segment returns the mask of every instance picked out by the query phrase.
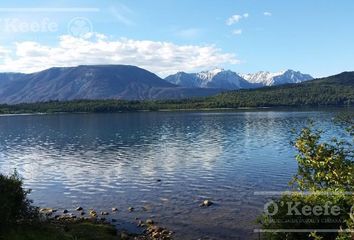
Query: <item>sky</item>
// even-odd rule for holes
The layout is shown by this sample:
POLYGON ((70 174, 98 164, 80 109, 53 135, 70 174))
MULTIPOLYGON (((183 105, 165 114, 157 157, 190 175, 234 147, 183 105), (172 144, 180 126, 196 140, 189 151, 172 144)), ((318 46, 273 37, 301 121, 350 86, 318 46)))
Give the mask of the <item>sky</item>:
POLYGON ((163 77, 178 71, 195 72, 218 67, 242 73, 253 73, 261 70, 275 72, 288 69, 297 70, 318 77, 332 75, 344 71, 354 71, 354 1, 348 0, 205 0, 105 0, 98 1, 82 0, 71 1, 14 0, 0 2, 0 72, 35 72, 51 67, 76 66, 82 64, 125 64, 136 65, 151 71, 163 77))

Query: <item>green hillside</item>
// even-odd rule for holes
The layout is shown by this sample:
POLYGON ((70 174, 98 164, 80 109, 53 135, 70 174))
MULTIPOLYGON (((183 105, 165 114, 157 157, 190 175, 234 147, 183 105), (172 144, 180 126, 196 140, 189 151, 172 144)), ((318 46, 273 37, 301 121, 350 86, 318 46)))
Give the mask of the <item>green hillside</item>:
POLYGON ((344 72, 344 73, 326 78, 318 79, 298 84, 294 84, 263 88, 252 90, 243 90, 223 93, 214 97, 208 98, 207 102, 213 102, 216 107, 249 107, 272 106, 300 106, 341 105, 352 105, 354 102, 354 72, 344 72))

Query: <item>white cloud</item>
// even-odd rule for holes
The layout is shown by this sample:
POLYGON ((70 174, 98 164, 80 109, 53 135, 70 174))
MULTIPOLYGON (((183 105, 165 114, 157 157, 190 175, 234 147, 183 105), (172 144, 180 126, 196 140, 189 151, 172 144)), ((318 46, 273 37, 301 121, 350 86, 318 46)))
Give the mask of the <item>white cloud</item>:
POLYGON ((9 50, 4 47, 0 46, 0 61, 5 58, 7 57, 10 52, 9 50))
POLYGON ((249 14, 247 13, 242 14, 244 15, 240 15, 236 14, 230 17, 226 20, 226 25, 230 26, 234 24, 239 22, 242 18, 248 18, 249 16, 249 14))
POLYGON ((235 15, 231 16, 231 17, 227 19, 226 23, 229 27, 230 26, 238 22, 242 19, 242 16, 240 15, 235 15))
POLYGON ((236 29, 232 31, 232 34, 235 35, 241 35, 242 33, 242 29, 236 29))
POLYGON ((266 16, 272 16, 272 13, 270 12, 264 12, 263 15, 266 16))
MULTIPOLYGON (((101 34, 88 34, 87 38, 79 38, 67 35, 61 36, 56 46, 51 46, 29 41, 16 43, 15 51, 3 58, 0 58, 0 72, 7 72, 11 71, 20 72, 33 72, 56 66, 60 67, 69 66, 75 66, 83 64, 127 64, 136 65, 159 74, 162 76, 182 70, 187 71, 209 68, 213 66, 227 64, 235 64, 239 63, 234 54, 228 53, 224 53, 213 45, 199 46, 201 45, 178 45, 170 42, 166 42, 143 40, 135 40, 123 38, 116 40, 108 40, 107 37, 101 34)), ((7 51, 9 49, 2 49, 7 51)))

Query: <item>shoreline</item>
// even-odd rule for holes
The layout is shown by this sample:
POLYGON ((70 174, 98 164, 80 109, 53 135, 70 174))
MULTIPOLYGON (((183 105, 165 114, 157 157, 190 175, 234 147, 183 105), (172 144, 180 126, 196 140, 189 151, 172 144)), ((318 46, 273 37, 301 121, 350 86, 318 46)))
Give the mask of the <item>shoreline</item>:
MULTIPOLYGON (((45 223, 63 226, 66 228, 74 224, 90 223, 94 226, 106 225, 108 227, 115 230, 116 236, 120 236, 120 239, 133 239, 140 240, 159 239, 163 239, 168 240, 173 239, 173 232, 166 229, 162 227, 156 222, 152 219, 147 219, 143 220, 136 216, 136 223, 130 222, 128 224, 135 224, 135 230, 127 229, 123 227, 118 227, 115 223, 121 222, 122 220, 114 217, 119 213, 118 208, 112 208, 111 211, 104 211, 100 212, 100 213, 93 209, 87 209, 87 212, 83 207, 78 207, 74 210, 69 210, 65 209, 60 212, 58 209, 48 208, 41 208, 39 211, 42 221, 45 223)), ((130 212, 133 212, 135 208, 131 207, 127 210, 130 212)))
POLYGON ((234 112, 241 111, 269 111, 267 110, 276 111, 286 111, 290 110, 297 111, 315 111, 337 109, 343 109, 354 110, 354 106, 348 106, 342 105, 340 106, 282 106, 260 107, 249 107, 227 108, 182 108, 178 109, 170 108, 151 110, 140 110, 118 111, 106 111, 102 112, 86 111, 75 111, 41 112, 24 112, 4 113, 0 113, 0 117, 23 116, 49 115, 74 114, 109 114, 132 113, 142 113, 147 112, 145 113, 172 112, 216 112, 221 111, 229 112, 236 111, 234 112))

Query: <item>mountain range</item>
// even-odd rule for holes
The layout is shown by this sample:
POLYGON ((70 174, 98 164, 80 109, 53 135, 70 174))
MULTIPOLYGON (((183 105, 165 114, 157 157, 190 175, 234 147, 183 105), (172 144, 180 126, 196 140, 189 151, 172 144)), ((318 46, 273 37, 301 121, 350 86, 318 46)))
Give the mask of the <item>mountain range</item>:
POLYGON ((315 107, 332 106, 351 107, 345 110, 348 114, 343 115, 350 117, 354 103, 354 72, 344 72, 336 75, 320 79, 311 80, 296 84, 286 84, 275 86, 252 89, 244 89, 224 92, 210 97, 206 97, 191 99, 148 101, 138 101, 116 100, 112 99, 104 100, 84 100, 62 101, 56 101, 16 104, 14 105, 0 105, 0 114, 25 113, 86 112, 94 112, 96 113, 111 112, 154 111, 161 110, 175 110, 188 109, 192 110, 199 109, 259 107, 303 107, 307 106, 312 108, 315 107))
POLYGON ((171 83, 185 87, 206 88, 218 88, 230 90, 241 89, 258 88, 256 87, 272 86, 291 83, 298 83, 309 80, 314 79, 311 75, 292 70, 288 70, 275 73, 268 72, 264 71, 256 72, 258 73, 240 74, 232 71, 219 68, 216 68, 210 71, 205 71, 198 73, 191 73, 179 72, 175 74, 169 76, 164 79, 171 83))
POLYGON ((310 80, 314 79, 313 78, 312 76, 308 74, 304 74, 298 71, 291 70, 288 70, 284 71, 273 73, 265 71, 261 71, 253 74, 241 74, 241 77, 245 79, 247 81, 254 84, 259 84, 262 86, 273 86, 291 83, 298 83, 310 80))
POLYGON ((290 70, 275 74, 264 72, 253 74, 238 74, 235 72, 218 68, 208 71, 197 73, 188 73, 180 72, 162 79, 153 73, 135 66, 125 65, 83 65, 75 67, 57 67, 34 73, 29 74, 15 73, 0 73, 0 103, 7 103, 12 104, 26 102, 40 102, 52 100, 97 99, 117 99, 136 100, 159 99, 177 99, 195 97, 210 96, 227 90, 246 89, 290 83, 296 83, 312 79, 310 75, 304 74, 290 70))
POLYGON ((39 72, 30 74, 8 73, 0 73, 0 103, 10 103, 35 102, 55 100, 94 99, 119 99, 134 100, 157 99, 176 99, 192 97, 209 96, 219 93, 221 89, 200 89, 179 87, 164 80, 152 73, 136 66, 122 65, 86 65, 75 67, 52 68, 39 72))
POLYGON ((236 73, 229 70, 219 69, 221 68, 216 68, 210 71, 205 71, 198 73, 191 73, 179 72, 173 75, 166 77, 165 80, 169 82, 180 86, 192 88, 218 88, 230 90, 234 89, 253 88, 254 85, 247 81, 236 73))

